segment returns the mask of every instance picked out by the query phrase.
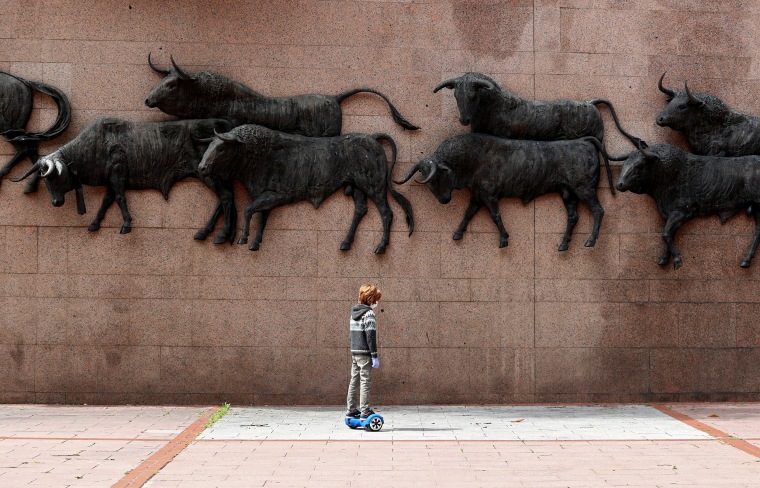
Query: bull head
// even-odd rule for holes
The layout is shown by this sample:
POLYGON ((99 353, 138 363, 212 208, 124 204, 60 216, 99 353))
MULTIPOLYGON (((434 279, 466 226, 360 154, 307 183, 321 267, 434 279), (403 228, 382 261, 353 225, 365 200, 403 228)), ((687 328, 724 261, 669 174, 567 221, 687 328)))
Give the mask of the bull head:
POLYGON ((166 69, 158 67, 152 63, 151 55, 149 53, 148 62, 151 69, 164 76, 163 80, 146 96, 145 103, 148 107, 157 108, 168 114, 184 118, 195 117, 192 105, 204 97, 197 87, 197 76, 189 73, 180 67, 170 55, 172 69, 166 69))
POLYGON ((480 111, 479 106, 481 93, 483 90, 494 91, 498 90, 496 84, 489 79, 476 73, 467 73, 461 77, 450 79, 441 83, 434 89, 434 93, 443 88, 453 89, 460 115, 460 123, 463 125, 469 125, 473 117, 480 111))

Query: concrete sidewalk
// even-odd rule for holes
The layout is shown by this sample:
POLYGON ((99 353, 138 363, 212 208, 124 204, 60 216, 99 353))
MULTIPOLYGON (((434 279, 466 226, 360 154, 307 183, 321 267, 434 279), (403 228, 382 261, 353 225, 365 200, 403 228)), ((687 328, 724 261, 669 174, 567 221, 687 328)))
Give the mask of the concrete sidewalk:
POLYGON ((349 429, 343 424, 341 407, 233 408, 209 429, 204 426, 217 407, 129 407, 0 405, 0 487, 32 486, 61 487, 147 486, 152 487, 276 486, 287 487, 502 487, 691 486, 760 487, 760 404, 705 404, 560 406, 451 406, 387 407, 377 410, 387 421, 380 433, 349 429))

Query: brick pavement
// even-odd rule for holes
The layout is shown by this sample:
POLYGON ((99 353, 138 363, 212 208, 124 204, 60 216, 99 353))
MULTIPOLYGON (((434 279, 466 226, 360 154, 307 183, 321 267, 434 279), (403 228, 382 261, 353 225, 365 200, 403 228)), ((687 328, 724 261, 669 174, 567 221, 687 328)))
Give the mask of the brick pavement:
POLYGON ((340 408, 231 408, 225 417, 196 437, 213 407, 68 407, 25 405, 0 405, 0 486, 92 487, 101 486, 191 487, 235 486, 326 487, 384 486, 397 487, 468 487, 693 486, 756 487, 760 478, 760 404, 713 404, 590 406, 446 407, 388 407, 380 410, 387 422, 379 433, 348 430, 340 421, 340 408), (135 473, 148 474, 138 481, 135 473), (739 441, 750 449, 736 447, 739 441))

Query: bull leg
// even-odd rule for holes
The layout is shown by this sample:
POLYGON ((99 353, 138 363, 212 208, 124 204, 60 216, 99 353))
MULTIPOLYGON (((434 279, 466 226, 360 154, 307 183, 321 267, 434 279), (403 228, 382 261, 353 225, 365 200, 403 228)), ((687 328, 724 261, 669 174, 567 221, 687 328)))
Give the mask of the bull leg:
POLYGON ((126 234, 131 232, 131 222, 132 220, 128 210, 125 194, 123 190, 121 191, 117 191, 115 197, 116 202, 119 207, 121 211, 123 220, 123 224, 120 230, 120 234, 126 234))
POLYGON ((566 228, 562 241, 558 248, 558 251, 564 251, 568 249, 568 245, 571 239, 572 233, 578 221, 577 207, 578 201, 577 197, 567 189, 563 188, 560 192, 563 202, 566 208, 567 217, 566 228))
POLYGON ((223 208, 221 202, 219 202, 216 207, 210 218, 203 228, 200 229, 195 233, 194 238, 196 240, 204 240, 207 238, 208 234, 212 232, 216 222, 223 212, 223 208))
MULTIPOLYGON (((384 254, 387 246, 389 243, 390 232, 393 216, 392 210, 388 204, 386 193, 387 192, 383 191, 378 195, 372 198, 379 211, 383 225, 383 235, 381 241, 373 252, 376 254, 384 254)), ((355 189, 356 192, 359 189, 355 189)))
POLYGON ((258 250, 263 236, 263 232, 270 210, 287 202, 287 197, 278 194, 273 192, 264 192, 256 197, 251 204, 246 207, 244 215, 244 221, 243 232, 238 242, 240 244, 246 244, 250 231, 250 221, 254 213, 261 212, 259 225, 256 236, 253 243, 249 246, 249 250, 258 250))
MULTIPOLYGON (((15 166, 26 158, 29 158, 32 162, 32 164, 36 163, 39 158, 36 145, 29 146, 29 145, 16 143, 12 146, 16 148, 16 153, 0 170, 0 180, 12 170, 15 166)), ((40 179, 39 173, 34 173, 24 189, 24 193, 32 193, 36 192, 40 179)))
POLYGON ((351 226, 343 242, 341 243, 340 250, 350 250, 355 237, 355 233, 360 222, 367 212, 368 211, 366 194, 358 188, 352 188, 352 192, 355 208, 351 226))
POLYGON ((203 179, 203 182, 219 197, 219 202, 210 218, 203 228, 197 231, 194 237, 197 240, 205 240, 208 235, 212 232, 219 218, 223 215, 224 219, 223 227, 214 239, 214 244, 220 244, 228 241, 233 243, 237 217, 234 202, 234 195, 231 184, 209 179, 203 179))
POLYGON ((595 193, 595 192, 588 195, 584 200, 591 210, 593 215, 594 221, 592 230, 584 246, 587 247, 593 247, 598 237, 602 221, 604 215, 604 211, 595 193))
POLYGON ((489 211, 492 219, 496 226, 500 234, 500 242, 499 247, 502 248, 508 246, 508 239, 509 235, 504 226, 502 220, 499 210, 498 199, 492 196, 485 204, 489 211))
POLYGON ((256 234, 254 240, 249 247, 249 250, 255 251, 259 250, 263 237, 263 231, 265 227, 270 211, 271 210, 263 210, 259 212, 259 223, 256 234))
POLYGON ((115 195, 114 191, 111 187, 107 187, 106 193, 104 197, 101 205, 98 211, 94 220, 89 226, 87 230, 91 232, 99 231, 100 225, 104 217, 106 212, 110 207, 113 203, 115 199, 115 195))
MULTIPOLYGON (((30 177, 23 191, 23 193, 27 194, 34 193, 38 190, 38 187, 40 176, 39 172, 34 172, 30 177)), ((36 163, 39 158, 39 154, 38 152, 36 143, 31 143, 32 145, 26 149, 26 153, 27 157, 31 160, 32 164, 36 163)))
POLYGON ((756 212, 752 212, 753 217, 755 221, 755 232, 753 240, 747 255, 742 262, 741 265, 742 268, 748 268, 754 255, 760 241, 760 215, 756 212))
POLYGON ((662 233, 662 237, 666 246, 664 251, 659 260, 658 264, 661 266, 667 265, 670 257, 673 257, 674 270, 680 268, 683 264, 680 252, 674 243, 675 234, 678 229, 686 220, 686 216, 681 211, 676 211, 669 214, 669 215, 662 233))
POLYGON ((458 240, 462 239, 464 233, 469 223, 474 216, 481 207, 482 209, 482 204, 477 201, 472 195, 468 207, 465 212, 463 219, 455 232, 453 236, 453 240, 458 240))

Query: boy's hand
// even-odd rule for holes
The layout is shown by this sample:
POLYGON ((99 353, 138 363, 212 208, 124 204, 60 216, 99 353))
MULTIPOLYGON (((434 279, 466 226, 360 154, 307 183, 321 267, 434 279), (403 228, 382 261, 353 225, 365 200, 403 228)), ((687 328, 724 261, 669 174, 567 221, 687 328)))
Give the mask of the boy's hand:
POLYGON ((374 368, 376 369, 380 367, 380 363, 379 358, 372 358, 372 368, 374 368))

